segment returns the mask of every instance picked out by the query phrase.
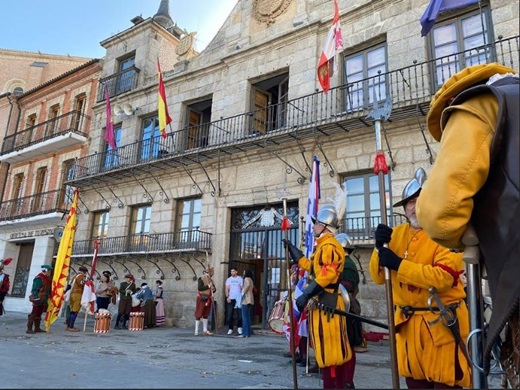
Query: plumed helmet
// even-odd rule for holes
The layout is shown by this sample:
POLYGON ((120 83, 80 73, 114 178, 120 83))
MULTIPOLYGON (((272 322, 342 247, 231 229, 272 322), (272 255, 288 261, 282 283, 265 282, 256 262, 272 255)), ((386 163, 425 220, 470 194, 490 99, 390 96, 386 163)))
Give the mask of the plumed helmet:
POLYGON ((354 249, 354 246, 348 234, 344 233, 340 233, 335 236, 335 237, 340 244, 344 249, 354 249))
POLYGON ((330 205, 323 205, 319 210, 316 217, 310 216, 313 223, 318 222, 326 226, 334 227, 336 230, 339 226, 338 221, 338 217, 334 206, 330 205))
POLYGON ((414 177, 408 182, 403 190, 402 197, 401 201, 394 204, 393 207, 403 206, 410 200, 418 196, 426 179, 426 173, 423 168, 418 168, 415 173, 414 177))

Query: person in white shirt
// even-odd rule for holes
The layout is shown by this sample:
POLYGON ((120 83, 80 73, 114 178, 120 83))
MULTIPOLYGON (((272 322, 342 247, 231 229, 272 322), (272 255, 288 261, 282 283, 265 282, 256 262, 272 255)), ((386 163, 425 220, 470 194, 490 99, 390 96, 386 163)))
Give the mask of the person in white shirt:
POLYGON ((229 329, 227 333, 229 335, 233 334, 235 313, 236 311, 237 325, 237 331, 240 336, 242 333, 242 328, 241 305, 242 296, 243 278, 238 275, 238 270, 235 268, 231 268, 231 276, 227 278, 225 284, 226 306, 226 321, 229 329))

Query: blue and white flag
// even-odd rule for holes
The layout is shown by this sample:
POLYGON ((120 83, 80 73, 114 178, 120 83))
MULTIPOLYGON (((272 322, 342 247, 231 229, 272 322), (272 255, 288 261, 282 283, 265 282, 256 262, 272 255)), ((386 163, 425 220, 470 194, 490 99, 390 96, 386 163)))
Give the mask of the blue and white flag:
POLYGON ((430 0, 429 4, 420 19, 420 23, 422 27, 421 36, 426 36, 431 29, 434 25, 439 14, 440 13, 449 11, 465 7, 472 4, 480 2, 477 0, 430 0))
POLYGON ((311 217, 316 217, 318 210, 318 206, 320 197, 320 179, 319 166, 320 162, 315 155, 313 161, 311 177, 309 188, 307 211, 306 218, 305 241, 305 257, 309 259, 313 252, 314 246, 313 224, 311 217))

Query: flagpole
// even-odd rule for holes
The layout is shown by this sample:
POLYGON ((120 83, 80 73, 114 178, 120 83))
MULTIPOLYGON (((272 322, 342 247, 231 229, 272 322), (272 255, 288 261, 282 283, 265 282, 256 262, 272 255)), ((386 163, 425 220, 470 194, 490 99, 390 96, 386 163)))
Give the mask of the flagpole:
MULTIPOLYGON (((93 293, 94 291, 94 276, 97 262, 97 258, 99 246, 99 240, 96 238, 94 241, 94 250, 92 263, 89 280, 85 283, 84 289, 86 288, 90 288, 93 293)), ((91 303, 90 298, 89 300, 86 307, 85 308, 85 315, 83 328, 83 332, 87 331, 86 330, 87 321, 89 309, 91 305, 91 303)))
MULTIPOLYGON (((391 275, 389 268, 384 267, 386 294, 386 298, 388 318, 388 325, 390 344, 390 352, 393 389, 399 389, 399 378, 397 361, 396 342, 396 334, 394 318, 394 310, 392 286, 391 275)), ((389 171, 386 163, 384 153, 381 146, 381 118, 376 118, 374 122, 376 143, 376 157, 374 171, 378 175, 379 187, 379 193, 381 213, 381 223, 388 225, 387 216, 385 183, 384 174, 389 171)))
MULTIPOLYGON (((289 249, 288 245, 286 245, 285 252, 285 258, 287 266, 287 275, 288 297, 289 306, 290 328, 290 346, 292 357, 292 365, 293 377, 294 389, 298 389, 295 347, 295 324, 293 304, 293 296, 291 283, 289 249)), ((282 228, 284 235, 285 240, 289 241, 288 232, 289 226, 285 223, 287 220, 287 200, 284 196, 283 201, 283 217, 282 228)))

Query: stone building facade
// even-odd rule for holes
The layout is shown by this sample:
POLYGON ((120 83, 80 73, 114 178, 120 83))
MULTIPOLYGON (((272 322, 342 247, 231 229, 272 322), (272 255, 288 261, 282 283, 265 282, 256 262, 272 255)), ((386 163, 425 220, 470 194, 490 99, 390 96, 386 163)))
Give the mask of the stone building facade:
MULTIPOLYGON (((285 211, 291 222, 290 240, 300 244, 304 229, 311 164, 315 155, 321 163, 321 205, 335 196, 335 183, 344 184, 347 191, 347 207, 341 230, 346 232, 356 241, 360 267, 367 271, 375 228, 381 219, 380 187, 373 171, 376 148, 374 118, 382 121, 382 145, 390 171, 385 177, 384 200, 391 226, 403 221, 402 210, 391 207, 417 168, 430 169, 439 145, 428 135, 425 120, 431 98, 443 81, 459 69, 474 63, 496 61, 518 69, 518 2, 485 1, 442 14, 428 36, 421 37, 419 19, 428 2, 407 0, 385 1, 338 0, 343 38, 343 50, 337 58, 338 68, 331 80, 332 88, 324 94, 316 78, 317 62, 332 22, 333 2, 325 0, 240 0, 208 47, 199 54, 192 49, 192 36, 174 24, 162 0, 158 14, 150 18, 134 18, 132 27, 100 43, 106 50, 86 156, 77 159, 73 176, 66 184, 79 188, 83 208, 89 211, 79 215, 71 266, 90 265, 94 240, 100 238, 99 267, 108 267, 119 280, 129 271, 141 282, 163 279, 167 323, 174 326, 192 326, 197 278, 208 264, 215 268, 216 302, 224 303, 224 284, 231 267, 252 268, 257 289, 255 322, 267 328, 273 305, 287 286, 287 263, 282 245, 281 218, 285 211), (166 138, 159 133, 157 108, 157 60, 161 64, 171 122, 166 129, 166 138), (109 148, 105 140, 106 103, 103 91, 109 89, 118 149, 109 148)), ((367 272, 359 289, 364 316, 387 321, 384 287, 374 285, 367 272)), ((221 303, 218 317, 220 326, 225 315, 221 303)))

